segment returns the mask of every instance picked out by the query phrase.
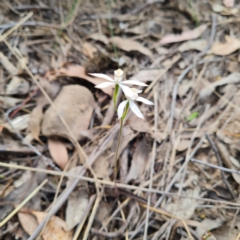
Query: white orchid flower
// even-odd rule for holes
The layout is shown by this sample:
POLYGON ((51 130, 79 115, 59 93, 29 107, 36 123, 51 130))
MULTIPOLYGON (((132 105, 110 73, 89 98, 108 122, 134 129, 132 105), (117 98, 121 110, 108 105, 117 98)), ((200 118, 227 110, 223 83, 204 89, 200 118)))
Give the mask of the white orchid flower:
POLYGON ((94 73, 89 73, 90 75, 105 79, 109 81, 110 82, 104 82, 95 86, 97 88, 104 88, 108 87, 112 85, 119 85, 119 87, 123 90, 124 94, 130 96, 132 93, 131 89, 127 86, 124 85, 133 85, 144 86, 148 86, 148 85, 139 81, 135 80, 130 80, 122 81, 123 79, 124 72, 120 69, 114 71, 114 79, 113 79, 108 76, 104 74, 94 73))
POLYGON ((143 102, 144 103, 148 105, 154 105, 154 103, 142 97, 140 97, 139 98, 138 93, 140 93, 143 91, 134 88, 130 88, 131 92, 130 96, 128 96, 126 95, 127 100, 124 101, 119 104, 118 111, 118 118, 120 119, 124 114, 124 110, 128 104, 130 108, 137 117, 144 119, 144 118, 141 112, 137 106, 134 102, 135 101, 143 102))

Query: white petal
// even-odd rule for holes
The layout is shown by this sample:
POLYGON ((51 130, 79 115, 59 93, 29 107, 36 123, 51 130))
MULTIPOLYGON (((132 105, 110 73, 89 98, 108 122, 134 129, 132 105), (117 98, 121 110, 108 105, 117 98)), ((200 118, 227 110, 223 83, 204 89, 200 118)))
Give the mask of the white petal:
POLYGON ((135 80, 125 80, 127 81, 122 81, 123 84, 129 84, 141 86, 148 86, 148 85, 142 82, 135 80))
POLYGON ((135 100, 138 101, 139 101, 149 105, 154 105, 154 103, 142 97, 139 97, 135 100))
POLYGON ((104 82, 95 86, 97 88, 105 88, 110 86, 115 84, 112 82, 104 82))
POLYGON ((137 117, 144 119, 144 118, 141 112, 135 103, 131 100, 129 102, 131 110, 132 110, 137 117))
POLYGON ((119 84, 120 87, 123 91, 125 95, 125 96, 130 97, 134 96, 133 95, 133 92, 132 91, 128 86, 124 86, 123 84, 119 84))
POLYGON ((118 117, 120 120, 121 116, 122 118, 123 112, 128 101, 129 100, 126 100, 124 101, 119 104, 117 112, 118 112, 118 117))
POLYGON ((96 77, 103 78, 109 81, 113 82, 113 79, 108 76, 104 74, 92 73, 90 73, 88 74, 96 77))

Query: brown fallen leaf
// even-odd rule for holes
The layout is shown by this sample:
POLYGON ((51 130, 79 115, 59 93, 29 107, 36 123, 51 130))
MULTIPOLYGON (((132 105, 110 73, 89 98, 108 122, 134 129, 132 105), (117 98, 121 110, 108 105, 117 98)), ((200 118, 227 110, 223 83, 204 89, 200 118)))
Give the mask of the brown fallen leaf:
POLYGON ((63 171, 68 161, 68 154, 66 146, 64 145, 62 141, 50 138, 48 138, 48 147, 50 154, 53 159, 63 171))
POLYGON ((153 57, 153 55, 151 51, 147 48, 143 46, 143 45, 136 41, 129 39, 117 37, 112 37, 111 39, 110 37, 110 42, 114 44, 119 48, 123 50, 128 52, 131 51, 136 51, 140 52, 145 55, 151 58, 153 57))
MULTIPOLYGON (((64 118, 66 122, 70 128, 76 139, 82 139, 81 131, 87 130, 92 116, 93 111, 95 107, 95 101, 91 92, 87 88, 77 85, 68 85, 64 86, 54 101, 55 106, 64 118)), ((72 140, 70 136, 69 132, 60 120, 58 115, 55 110, 51 105, 45 113, 42 124, 42 131, 43 135, 50 137, 51 136, 58 136, 66 138, 72 140)))
POLYGON ((97 41, 100 41, 107 45, 108 43, 109 45, 109 40, 108 39, 105 35, 97 33, 95 33, 90 35, 86 38, 90 38, 93 39, 97 41))
POLYGON ((215 55, 225 56, 230 54, 234 52, 240 48, 240 40, 237 39, 233 37, 229 36, 225 36, 225 38, 226 42, 222 43, 223 42, 216 42, 213 44, 211 49, 212 53, 217 54, 215 55))
POLYGON ((135 150, 132 161, 130 169, 128 174, 125 180, 125 183, 127 183, 131 180, 135 180, 141 177, 142 176, 144 176, 143 172, 146 171, 146 167, 148 163, 149 159, 150 150, 149 146, 146 142, 145 140, 141 140, 138 144, 135 150))
MULTIPOLYGON (((42 236, 43 240, 71 240, 72 238, 72 231, 67 231, 67 225, 65 221, 60 218, 56 216, 53 216, 49 221, 46 227, 42 233, 42 236)), ((32 211, 32 213, 37 219, 38 223, 41 223, 44 219, 46 217, 47 213, 43 212, 32 211)))
MULTIPOLYGON (((48 72, 45 77, 50 81, 56 80, 55 79, 59 76, 66 76, 80 78, 84 79, 94 84, 95 85, 105 82, 106 82, 106 80, 102 78, 94 77, 91 76, 86 74, 85 72, 85 68, 79 65, 78 65, 69 64, 64 67, 63 67, 56 71, 52 72, 48 72)), ((109 86, 111 87, 104 88, 101 90, 110 96, 112 96, 113 92, 113 87, 109 86)))
POLYGON ((223 4, 227 7, 233 7, 235 3, 235 0, 223 0, 223 4))
POLYGON ((41 128, 41 126, 40 125, 43 118, 43 112, 42 107, 41 105, 37 105, 32 111, 30 115, 30 118, 28 128, 30 132, 34 139, 40 142, 39 136, 41 128))
POLYGON ((181 52, 192 50, 194 50, 203 51, 207 46, 207 41, 203 39, 199 39, 197 40, 193 40, 185 42, 179 46, 178 50, 181 52))
POLYGON ((30 236, 33 234, 38 225, 37 219, 30 213, 18 212, 18 217, 21 224, 25 232, 30 236))
POLYGON ((82 45, 83 50, 82 48, 82 50, 85 55, 90 58, 93 58, 94 57, 94 53, 98 51, 97 50, 92 44, 88 42, 84 42, 82 45))
POLYGON ((187 40, 195 39, 199 37, 207 28, 207 26, 208 25, 204 24, 196 28, 195 29, 186 31, 179 35, 173 34, 166 35, 166 36, 161 39, 159 43, 162 44, 166 44, 170 43, 179 42, 187 40))

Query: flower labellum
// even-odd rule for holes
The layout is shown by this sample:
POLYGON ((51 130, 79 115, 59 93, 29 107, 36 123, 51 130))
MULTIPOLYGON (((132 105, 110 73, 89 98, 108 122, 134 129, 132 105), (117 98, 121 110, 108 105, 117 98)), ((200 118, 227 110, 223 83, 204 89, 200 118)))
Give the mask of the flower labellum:
POLYGON ((134 102, 135 101, 143 102, 144 103, 148 105, 154 105, 154 103, 142 97, 139 97, 138 94, 139 93, 143 91, 134 88, 130 88, 132 93, 130 95, 126 95, 127 100, 124 101, 119 104, 118 109, 118 117, 119 119, 126 116, 126 114, 124 110, 128 109, 128 104, 130 108, 137 117, 144 119, 144 118, 141 112, 137 106, 134 102), (126 107, 127 105, 127 109, 126 107))

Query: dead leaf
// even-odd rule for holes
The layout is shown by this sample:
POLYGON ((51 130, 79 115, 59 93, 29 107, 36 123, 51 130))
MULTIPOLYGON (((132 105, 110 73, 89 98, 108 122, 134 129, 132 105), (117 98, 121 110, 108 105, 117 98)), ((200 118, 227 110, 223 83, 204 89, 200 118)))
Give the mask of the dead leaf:
MULTIPOLYGON (((69 240, 67 239, 71 240, 72 238, 72 231, 68 231, 64 230, 67 229, 67 225, 65 221, 60 218, 56 216, 53 216, 49 221, 42 234, 42 236, 43 240, 69 240)), ((37 218, 38 223, 41 223, 44 219, 46 217, 47 213, 43 212, 32 211, 31 213, 37 218)))
POLYGON ((151 51, 147 48, 143 46, 143 45, 136 41, 129 39, 117 37, 112 37, 111 39, 110 37, 110 42, 114 44, 119 48, 123 50, 128 52, 131 51, 136 51, 140 52, 145 55, 151 58, 153 57, 153 55, 151 51))
POLYGON ((94 53, 98 51, 97 50, 92 44, 88 42, 84 42, 82 45, 83 50, 82 48, 82 50, 85 55, 90 58, 93 58, 94 57, 94 53))
MULTIPOLYGON (((55 106, 64 118, 66 122, 71 129, 72 133, 74 134, 75 138, 80 139, 82 138, 81 133, 82 130, 87 130, 92 116, 93 111, 95 107, 95 101, 91 92, 87 88, 77 85, 68 85, 64 86, 54 101, 55 106)), ((48 136, 58 136, 66 138, 71 139, 69 132, 63 124, 55 110, 51 105, 45 113, 42 124, 42 131, 43 135, 48 136)))
POLYGON ((240 82, 240 73, 232 73, 226 77, 223 78, 208 85, 201 90, 199 94, 199 99, 202 100, 206 101, 206 100, 212 93, 214 91, 216 87, 228 84, 235 84, 240 82))
POLYGON ((109 44, 109 40, 108 39, 105 35, 99 33, 95 33, 90 35, 89 34, 88 38, 94 39, 94 40, 103 42, 104 44, 108 45, 109 44))
POLYGON ((40 142, 39 136, 41 128, 41 122, 43 118, 43 113, 42 106, 38 105, 32 110, 32 111, 30 115, 29 125, 28 128, 31 134, 34 139, 40 142))
POLYGON ((149 159, 149 155, 150 151, 149 145, 147 144, 145 140, 141 140, 138 144, 135 150, 132 161, 130 169, 128 174, 125 180, 125 183, 127 183, 131 180, 135 180, 141 178, 142 175, 143 177, 143 172, 146 171, 146 167, 148 163, 149 159))
POLYGON ((213 11, 219 13, 223 15, 229 16, 230 15, 234 15, 238 13, 238 9, 236 8, 228 9, 230 8, 225 7, 222 5, 217 3, 213 3, 212 6, 213 11))
POLYGON ((23 100, 19 98, 15 98, 6 96, 0 96, 0 102, 1 106, 8 107, 12 107, 16 105, 18 103, 22 101, 23 100))
POLYGON ((233 7, 235 3, 235 0, 223 0, 223 4, 227 7, 233 7))
POLYGON ((160 40, 160 44, 166 44, 170 43, 179 42, 187 40, 195 39, 199 37, 207 28, 207 26, 208 25, 204 24, 196 28, 195 29, 186 31, 179 35, 171 34, 167 35, 160 40))
MULTIPOLYGON (((91 77, 91 76, 86 74, 85 72, 85 68, 79 65, 68 64, 68 65, 64 67, 59 69, 60 70, 53 72, 55 73, 49 72, 46 76, 46 77, 49 81, 53 81, 54 80, 59 76, 66 76, 80 78, 84 79, 94 84, 95 85, 105 82, 106 82, 106 80, 102 78, 95 77, 91 77)), ((113 87, 109 86, 111 87, 104 88, 101 90, 110 96, 112 96, 113 91, 113 87)))
POLYGON ((37 219, 30 213, 18 212, 18 217, 21 224, 25 232, 30 236, 33 234, 38 225, 37 219))
POLYGON ((19 116, 15 118, 11 121, 11 122, 13 126, 13 128, 7 123, 6 123, 2 125, 10 131, 13 132, 17 131, 15 130, 21 131, 27 128, 29 123, 30 115, 31 114, 27 114, 19 116))
POLYGON ((62 170, 64 170, 65 166, 67 165, 68 159, 68 153, 67 149, 65 145, 62 141, 50 138, 48 138, 48 147, 50 154, 53 159, 62 170))
POLYGON ((188 41, 184 43, 179 46, 178 50, 181 52, 192 50, 203 51, 207 46, 208 42, 206 40, 202 39, 200 39, 196 40, 188 41))
POLYGON ((109 152, 108 154, 104 154, 104 153, 96 159, 92 167, 95 173, 98 178, 106 180, 110 180, 109 176, 111 172, 109 170, 110 161, 109 156, 109 152))
POLYGON ((240 40, 237 39, 233 37, 227 35, 225 38, 226 42, 222 43, 223 42, 216 42, 213 44, 211 49, 212 53, 217 54, 215 55, 225 56, 230 54, 234 52, 240 48, 240 40))
MULTIPOLYGON (((67 228, 68 230, 72 230, 79 222, 83 215, 88 204, 89 198, 88 190, 88 186, 87 182, 81 181, 75 189, 70 195, 68 198, 68 201, 66 211, 66 218, 67 228)), ((75 167, 77 168, 73 168, 68 172, 76 175, 81 167, 75 167)), ((67 188, 71 183, 72 179, 68 179, 70 180, 67 183, 67 188)))
POLYGON ((5 69, 7 70, 9 74, 13 75, 17 75, 18 74, 18 70, 8 59, 1 51, 0 54, 0 61, 5 69))
POLYGON ((203 237, 201 236, 208 231, 210 231, 218 228, 223 225, 224 221, 224 220, 219 218, 215 219, 205 218, 202 222, 201 220, 201 225, 205 226, 205 228, 197 227, 196 232, 196 233, 199 238, 203 237))
MULTIPOLYGON (((172 202, 168 204, 167 204, 165 209, 169 212, 174 213, 174 215, 181 219, 190 219, 194 213, 196 208, 198 205, 198 201, 192 198, 180 198, 182 199, 178 199, 177 202, 172 202)), ((188 196, 195 197, 199 197, 200 189, 200 188, 201 187, 197 186, 193 189, 191 189, 187 190, 185 194, 188 196)))
POLYGON ((14 76, 10 81, 7 86, 6 93, 7 95, 18 94, 27 94, 30 90, 30 86, 29 82, 24 79, 17 76, 14 76))

